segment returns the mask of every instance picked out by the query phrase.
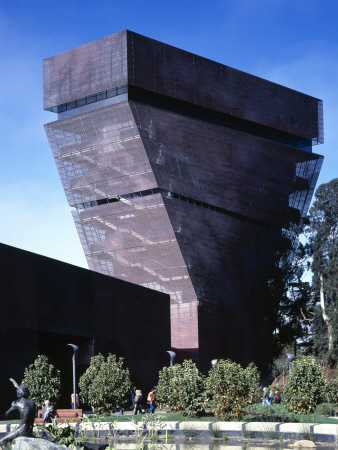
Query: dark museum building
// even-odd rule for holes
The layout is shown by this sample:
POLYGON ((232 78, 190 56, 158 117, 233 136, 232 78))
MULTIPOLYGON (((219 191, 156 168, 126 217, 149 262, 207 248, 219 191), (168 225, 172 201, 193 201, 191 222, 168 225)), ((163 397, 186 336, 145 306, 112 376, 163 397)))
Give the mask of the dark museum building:
POLYGON ((6 411, 15 397, 15 391, 9 381, 10 376, 20 383, 26 367, 33 363, 39 354, 45 354, 54 365, 61 371, 63 393, 59 404, 69 408, 70 394, 72 390, 72 361, 73 349, 66 345, 70 343, 79 346, 79 354, 77 360, 77 379, 89 365, 91 357, 100 353, 106 355, 110 352, 123 357, 136 386, 150 389, 158 380, 158 371, 164 366, 169 364, 169 357, 166 352, 170 347, 170 299, 168 295, 127 282, 6 245, 0 243, 0 294, 1 304, 0 327, 1 338, 0 405, 0 416, 6 411), (156 315, 157 321, 150 327, 146 326, 150 310, 156 315))
POLYGON ((203 371, 209 370, 211 358, 227 357, 245 364, 253 360, 260 365, 268 360, 271 331, 265 317, 270 305, 266 287, 282 229, 306 214, 322 163, 322 157, 312 152, 312 145, 323 142, 322 101, 312 97, 126 30, 44 60, 44 108, 58 114, 57 119, 45 126, 48 138, 90 269, 100 273, 170 295, 171 345, 181 356, 193 357, 203 371))

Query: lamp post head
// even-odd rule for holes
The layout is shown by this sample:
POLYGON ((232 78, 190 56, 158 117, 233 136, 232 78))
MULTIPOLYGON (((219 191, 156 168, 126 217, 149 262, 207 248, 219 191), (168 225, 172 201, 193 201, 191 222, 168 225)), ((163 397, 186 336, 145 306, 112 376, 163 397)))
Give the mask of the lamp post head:
POLYGON ((286 355, 288 359, 289 373, 290 375, 291 373, 292 362, 295 358, 296 357, 292 354, 287 353, 286 355))
POLYGON ((78 354, 79 350, 78 346, 77 346, 73 344, 67 344, 67 345, 72 347, 74 351, 74 356, 76 357, 78 354))
POLYGON ((176 357, 176 353, 172 351, 167 351, 168 354, 169 352, 170 358, 170 366, 173 366, 174 358, 176 357))
POLYGON ((295 359, 295 356, 293 354, 287 353, 286 355, 290 363, 295 359))
POLYGON ((211 362, 213 368, 218 361, 218 359, 213 359, 211 362))

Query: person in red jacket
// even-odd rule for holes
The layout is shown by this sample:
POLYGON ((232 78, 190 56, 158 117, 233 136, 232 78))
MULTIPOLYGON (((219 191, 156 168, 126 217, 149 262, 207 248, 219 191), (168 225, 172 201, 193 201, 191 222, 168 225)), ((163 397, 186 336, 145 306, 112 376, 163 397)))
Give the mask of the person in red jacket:
POLYGON ((276 404, 280 404, 281 402, 281 398, 279 392, 277 391, 279 390, 275 391, 275 395, 274 400, 276 404))
POLYGON ((155 411, 155 398, 154 394, 155 390, 156 389, 152 388, 147 397, 147 401, 149 405, 149 409, 146 411, 149 413, 154 413, 155 411))

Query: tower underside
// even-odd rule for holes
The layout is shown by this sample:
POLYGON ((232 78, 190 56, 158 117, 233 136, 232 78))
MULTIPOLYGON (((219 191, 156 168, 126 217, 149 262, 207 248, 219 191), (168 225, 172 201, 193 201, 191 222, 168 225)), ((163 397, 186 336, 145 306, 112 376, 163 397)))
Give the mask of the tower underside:
MULTIPOLYGON (((120 65, 127 65, 119 84, 98 93, 89 92, 99 87, 89 87, 88 97, 63 99, 62 106, 55 93, 53 102, 60 118, 45 127, 69 204, 73 207, 73 216, 90 269, 170 294, 171 300, 171 346, 198 360, 202 368, 207 368, 213 358, 228 357, 247 364, 252 360, 262 364, 264 349, 268 349, 269 329, 266 323, 266 313, 269 308, 266 285, 283 226, 305 214, 320 169, 322 158, 311 152, 312 141, 319 139, 320 101, 296 92, 296 104, 302 104, 303 115, 298 118, 301 123, 285 130, 283 123, 273 124, 271 117, 279 117, 276 111, 264 111, 265 105, 259 102, 245 112, 245 98, 233 92, 226 111, 198 91, 210 84, 219 89, 220 80, 208 80, 208 65, 217 65, 209 60, 196 71, 204 74, 204 87, 185 73, 181 51, 130 32, 123 32, 72 51, 89 57, 102 41, 116 50, 117 41, 123 50, 120 65), (164 47, 169 55, 167 64, 151 87, 146 76, 141 73, 151 64, 146 59, 134 70, 140 51, 150 45, 156 49, 164 47), (186 98, 184 87, 195 83, 194 97, 186 98), (182 61, 181 66, 172 64, 177 51, 182 61), (174 77, 175 87, 168 83, 174 77)), ((243 74, 251 88, 262 82, 275 87, 280 118, 288 110, 293 115, 293 109, 277 85, 243 74)), ((66 53, 46 60, 48 100, 53 89, 50 73, 51 67, 68 67, 70 58, 66 53)), ((73 81, 79 76, 74 69, 73 81)))

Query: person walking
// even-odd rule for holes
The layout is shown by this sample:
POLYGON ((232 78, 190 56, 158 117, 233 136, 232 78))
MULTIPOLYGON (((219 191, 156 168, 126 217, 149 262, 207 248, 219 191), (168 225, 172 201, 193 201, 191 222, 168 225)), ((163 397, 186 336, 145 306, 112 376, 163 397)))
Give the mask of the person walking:
POLYGON ((152 388, 147 397, 147 401, 149 405, 149 409, 146 411, 149 413, 154 413, 155 411, 155 398, 154 394, 155 390, 156 389, 152 388))
POLYGON ((263 404, 268 404, 269 406, 269 401, 267 389, 265 386, 263 389, 262 405, 263 404))
POLYGON ((274 394, 272 389, 271 389, 268 397, 269 405, 272 405, 274 398, 274 394))
POLYGON ((136 392, 132 391, 131 395, 132 407, 131 405, 130 410, 134 410, 135 404, 135 398, 136 392))
POLYGON ((142 408, 142 403, 141 405, 143 398, 142 392, 141 390, 137 390, 135 391, 134 404, 134 415, 140 414, 144 412, 144 411, 142 408))

